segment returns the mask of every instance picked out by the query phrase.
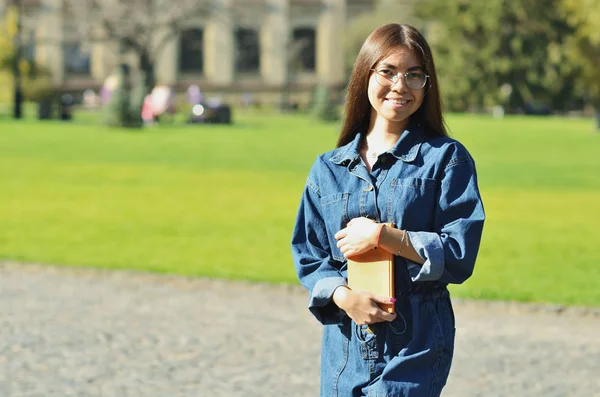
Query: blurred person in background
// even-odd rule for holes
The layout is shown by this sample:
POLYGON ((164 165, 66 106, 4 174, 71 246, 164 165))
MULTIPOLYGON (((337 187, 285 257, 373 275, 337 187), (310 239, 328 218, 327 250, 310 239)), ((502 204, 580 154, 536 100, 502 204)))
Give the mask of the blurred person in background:
POLYGON ((430 47, 419 31, 409 25, 389 24, 376 29, 365 41, 356 60, 348 86, 344 123, 335 149, 319 156, 310 170, 298 212, 292 238, 294 264, 299 280, 310 291, 309 310, 323 325, 321 368, 321 397, 396 396, 439 396, 448 378, 454 349, 455 320, 447 285, 462 283, 472 274, 480 243, 485 215, 478 187, 474 161, 464 145, 448 137, 442 115, 438 80, 430 47), (384 250, 394 254, 395 296, 378 296, 366 291, 354 291, 347 287, 347 258, 375 249, 384 250), (394 303, 395 313, 384 311, 379 305, 394 303))
POLYGON ((204 95, 199 86, 195 84, 193 84, 188 87, 187 91, 187 95, 188 103, 192 106, 203 103, 204 101, 204 95))
POLYGON ((149 94, 144 97, 144 102, 143 100, 141 115, 144 125, 149 126, 154 125, 155 119, 152 96, 149 94))
POLYGON ((175 94, 173 90, 169 85, 159 84, 155 86, 150 94, 152 106, 152 110, 154 117, 154 121, 159 122, 162 115, 167 115, 173 116, 175 113, 175 94))

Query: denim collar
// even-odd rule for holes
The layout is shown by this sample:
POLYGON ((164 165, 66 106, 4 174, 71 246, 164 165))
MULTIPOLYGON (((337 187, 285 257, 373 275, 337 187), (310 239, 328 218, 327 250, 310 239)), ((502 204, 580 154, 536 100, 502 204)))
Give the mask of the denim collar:
MULTIPOLYGON (((409 125, 395 145, 389 152, 396 158, 405 162, 411 162, 415 160, 419 151, 421 145, 424 139, 424 135, 420 123, 413 125, 409 125)), ((339 148, 334 156, 329 160, 338 165, 348 165, 360 159, 360 146, 363 134, 358 132, 352 141, 339 148)))

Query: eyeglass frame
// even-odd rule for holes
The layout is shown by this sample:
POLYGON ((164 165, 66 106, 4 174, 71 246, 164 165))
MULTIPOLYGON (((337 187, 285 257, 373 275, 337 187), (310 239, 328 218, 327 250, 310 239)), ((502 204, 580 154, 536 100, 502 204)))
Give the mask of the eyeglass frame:
MULTIPOLYGON (((419 88, 413 88, 409 87, 407 80, 407 75, 415 71, 415 70, 404 72, 399 72, 394 75, 392 80, 391 80, 384 76, 379 73, 376 68, 369 69, 379 76, 393 83, 389 86, 391 87, 398 83, 400 79, 398 76, 402 75, 406 86, 407 87, 412 90, 421 90, 426 86, 430 76, 423 70, 417 69, 418 70, 425 74, 425 79, 423 85, 419 88)), ((379 85, 381 84, 376 80, 379 85)))

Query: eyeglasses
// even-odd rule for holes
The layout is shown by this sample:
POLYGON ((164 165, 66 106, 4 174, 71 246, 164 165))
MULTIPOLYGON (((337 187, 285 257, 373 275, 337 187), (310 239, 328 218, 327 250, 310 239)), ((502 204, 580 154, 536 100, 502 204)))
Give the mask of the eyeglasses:
POLYGON ((429 75, 419 70, 406 72, 407 73, 400 72, 396 73, 392 70, 388 68, 382 68, 378 69, 370 69, 375 72, 375 77, 378 84, 385 87, 390 87, 396 84, 402 75, 404 77, 404 81, 407 87, 414 90, 419 90, 426 86, 429 75))

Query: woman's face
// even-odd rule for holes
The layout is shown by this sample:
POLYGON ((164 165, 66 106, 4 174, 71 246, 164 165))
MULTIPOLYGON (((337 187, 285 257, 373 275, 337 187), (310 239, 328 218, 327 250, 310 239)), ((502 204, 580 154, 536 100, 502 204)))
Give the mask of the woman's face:
POLYGON ((408 123, 410 116, 417 111, 423 102, 426 88, 418 89, 412 89, 407 86, 403 73, 414 71, 418 73, 424 73, 423 66, 411 51, 404 47, 399 47, 388 56, 376 64, 373 69, 380 71, 380 75, 372 71, 369 79, 368 90, 368 97, 372 107, 371 114, 371 120, 377 122, 384 122, 384 124, 397 124, 403 131, 408 123), (395 83, 385 79, 382 74, 390 78, 396 75, 400 73, 399 77, 395 83), (385 83, 380 84, 378 80, 385 83))

